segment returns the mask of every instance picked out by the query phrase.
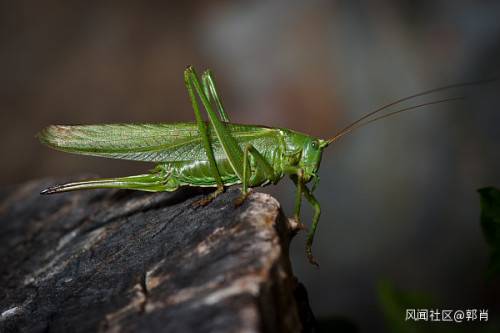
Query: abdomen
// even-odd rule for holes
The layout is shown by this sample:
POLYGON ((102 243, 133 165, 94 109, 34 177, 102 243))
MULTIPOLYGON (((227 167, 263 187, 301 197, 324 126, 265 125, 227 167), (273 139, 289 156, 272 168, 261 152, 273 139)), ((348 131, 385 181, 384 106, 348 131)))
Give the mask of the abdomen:
MULTIPOLYGON (((270 175, 266 173, 256 165, 253 156, 249 155, 251 167, 250 186, 256 186, 265 185, 270 182, 274 182, 281 178, 281 165, 280 161, 282 153, 281 141, 277 138, 269 137, 260 137, 258 138, 250 138, 247 140, 240 138, 240 146, 243 152, 246 145, 250 143, 254 146, 274 169, 274 173, 270 175)), ((216 181, 211 172, 209 163, 206 157, 200 161, 183 161, 167 163, 165 166, 171 169, 173 177, 177 179, 181 185, 208 187, 213 187, 217 186, 216 181)), ((220 146, 216 143, 214 150, 218 170, 224 185, 240 184, 241 181, 232 168, 224 152, 220 146)), ((203 147, 198 148, 203 150, 203 147)))

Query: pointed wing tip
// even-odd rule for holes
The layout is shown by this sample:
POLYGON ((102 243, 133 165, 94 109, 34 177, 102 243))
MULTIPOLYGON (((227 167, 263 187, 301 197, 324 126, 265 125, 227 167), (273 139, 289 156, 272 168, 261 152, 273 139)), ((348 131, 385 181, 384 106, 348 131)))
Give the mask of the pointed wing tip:
POLYGON ((55 125, 49 125, 36 134, 36 138, 43 142, 48 140, 53 134, 55 125))
POLYGON ((43 129, 35 136, 41 143, 46 145, 50 147, 57 147, 59 146, 58 142, 66 137, 70 136, 72 131, 71 132, 70 126, 58 125, 49 125, 43 129))
POLYGON ((45 128, 36 134, 35 137, 41 143, 48 146, 51 146, 51 142, 50 137, 51 137, 49 127, 45 128))

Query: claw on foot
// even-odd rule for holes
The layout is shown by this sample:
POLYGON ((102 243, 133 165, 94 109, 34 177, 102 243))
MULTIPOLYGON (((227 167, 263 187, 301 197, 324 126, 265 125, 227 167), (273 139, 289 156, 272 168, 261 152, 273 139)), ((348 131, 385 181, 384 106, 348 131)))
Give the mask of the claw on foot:
POLYGON ((249 189, 246 193, 242 193, 234 202, 235 207, 238 207, 242 205, 248 197, 250 193, 250 191, 249 189))
POLYGON ((195 207, 203 207, 207 205, 212 201, 213 201, 214 197, 213 197, 210 195, 196 201, 192 204, 194 208, 195 207))
POLYGON ((300 217, 295 215, 289 219, 288 218, 291 231, 293 234, 297 234, 299 232, 303 230, 306 230, 307 228, 302 222, 301 224, 300 217))
POLYGON ((319 264, 316 260, 312 254, 312 250, 310 246, 307 246, 306 249, 306 254, 307 258, 310 263, 311 264, 319 268, 319 264))
POLYGON ((207 205, 213 201, 216 197, 224 192, 224 189, 217 189, 217 190, 211 193, 205 197, 201 199, 196 201, 193 203, 193 207, 202 207, 207 205))

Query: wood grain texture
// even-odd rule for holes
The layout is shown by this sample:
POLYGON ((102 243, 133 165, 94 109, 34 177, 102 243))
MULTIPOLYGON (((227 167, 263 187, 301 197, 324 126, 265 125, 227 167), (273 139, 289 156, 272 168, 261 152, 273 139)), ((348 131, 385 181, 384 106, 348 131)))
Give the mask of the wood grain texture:
POLYGON ((297 332, 311 330, 313 319, 304 290, 293 275, 288 255, 291 229, 276 200, 267 194, 253 193, 241 207, 235 208, 233 202, 240 193, 238 189, 230 189, 206 207, 194 207, 193 203, 203 195, 192 190, 154 194, 130 191, 106 190, 86 191, 41 197, 38 192, 54 180, 36 181, 2 191, 0 197, 0 332, 26 332, 138 332, 297 332))

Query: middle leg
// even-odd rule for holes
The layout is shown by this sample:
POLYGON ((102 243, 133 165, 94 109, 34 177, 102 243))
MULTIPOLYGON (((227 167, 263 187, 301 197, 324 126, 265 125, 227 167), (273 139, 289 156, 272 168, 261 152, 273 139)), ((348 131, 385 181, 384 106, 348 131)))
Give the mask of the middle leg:
POLYGON ((305 225, 301 223, 301 213, 302 197, 304 190, 303 171, 302 169, 298 169, 296 174, 289 175, 296 186, 296 191, 294 209, 294 213, 293 218, 296 224, 292 227, 294 227, 295 232, 306 229, 305 225))
POLYGON ((252 144, 247 144, 244 149, 243 162, 243 170, 242 189, 242 193, 240 197, 236 200, 235 205, 238 206, 242 204, 246 199, 250 192, 249 186, 251 174, 251 164, 249 160, 250 153, 253 156, 256 167, 257 170, 262 170, 269 180, 274 180, 275 170, 256 148, 252 144))

